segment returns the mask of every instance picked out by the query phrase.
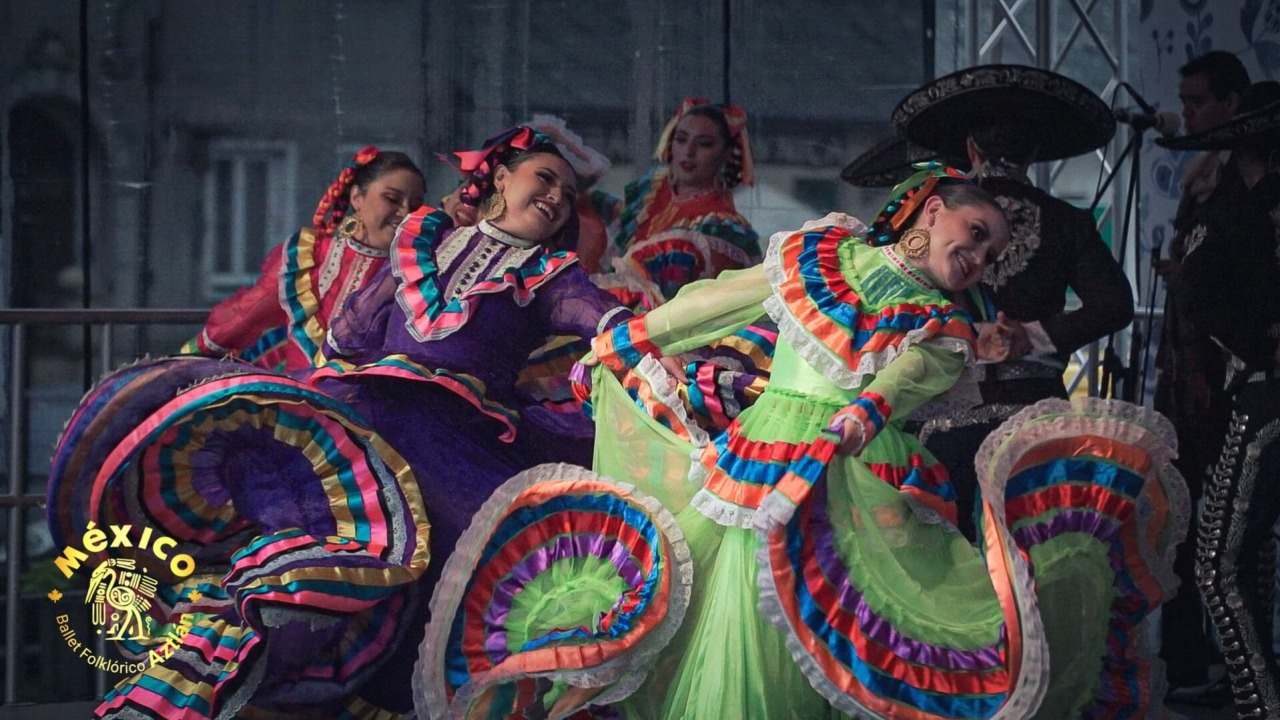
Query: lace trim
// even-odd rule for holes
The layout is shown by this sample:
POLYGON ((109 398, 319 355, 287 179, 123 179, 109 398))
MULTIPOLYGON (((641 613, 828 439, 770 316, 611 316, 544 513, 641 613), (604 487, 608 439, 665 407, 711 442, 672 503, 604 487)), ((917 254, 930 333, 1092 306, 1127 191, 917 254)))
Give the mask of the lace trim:
POLYGON ((672 200, 677 203, 686 203, 703 198, 722 194, 722 191, 714 187, 711 187, 693 191, 685 192, 680 191, 676 182, 673 179, 670 183, 672 200))
POLYGON ((326 333, 325 344, 333 350, 339 357, 346 357, 349 352, 341 347, 336 340, 332 327, 326 333))
POLYGON ((614 482, 620 495, 629 495, 644 506, 667 541, 674 566, 669 609, 661 621, 628 652, 589 669, 543 672, 502 672, 497 670, 476 675, 456 692, 451 705, 443 681, 444 653, 452 625, 476 560, 511 502, 523 491, 544 480, 611 480, 584 468, 565 464, 543 464, 517 474, 494 491, 477 513, 446 562, 430 604, 431 615, 413 672, 413 691, 416 713, 425 718, 461 717, 470 702, 494 684, 512 682, 528 677, 539 677, 581 688, 614 686, 589 700, 589 704, 608 704, 622 700, 640 687, 655 657, 679 630, 690 602, 693 579, 692 557, 686 541, 673 515, 655 499, 628 483, 614 482))
MULTIPOLYGON (((325 254, 325 258, 321 265, 319 276, 318 292, 319 296, 327 295, 333 283, 338 277, 341 271, 342 261, 344 253, 344 242, 331 242, 325 254)), ((314 258, 314 247, 312 253, 314 258)))
POLYGON ((891 246, 884 246, 880 248, 882 255, 907 278, 926 291, 937 291, 939 286, 919 270, 912 266, 891 246))
POLYGON ((608 329, 610 321, 619 314, 630 310, 623 306, 618 306, 606 312, 598 322, 595 331, 597 335, 608 329))
MULTIPOLYGON (((702 515, 722 526, 733 527, 749 530, 753 528, 755 509, 749 508, 731 503, 704 488, 697 491, 691 500, 690 505, 696 509, 702 515)), ((778 493, 771 493, 764 499, 766 500, 778 493)), ((702 467, 699 463, 696 467, 702 467)), ((693 475, 691 470, 691 481, 693 475)))
POLYGON ((980 485, 994 477, 1007 476, 1021 451, 1049 439, 1089 433, 1117 439, 1134 445, 1150 453, 1160 466, 1178 456, 1176 434, 1170 421, 1159 413, 1122 401, 1097 398, 1079 398, 1068 400, 1049 398, 1035 403, 1016 413, 984 440, 975 458, 980 485), (1015 435, 1019 435, 1017 444, 1006 447, 1006 442, 1015 435))
POLYGON ((961 353, 970 366, 974 361, 973 350, 969 343, 957 338, 937 337, 927 328, 919 328, 905 332, 900 343, 889 346, 881 353, 860 353, 857 367, 851 368, 836 353, 814 338, 800 320, 795 317, 780 296, 782 287, 786 280, 786 273, 782 265, 781 248, 784 241, 796 234, 821 227, 834 226, 850 230, 858 228, 865 232, 865 226, 853 217, 833 212, 820 220, 806 222, 799 231, 783 231, 771 236, 763 263, 764 274, 775 292, 763 302, 764 310, 778 324, 779 334, 787 340, 802 359, 839 387, 851 390, 859 388, 867 376, 874 375, 915 344, 922 342, 933 343, 944 349, 961 353))
POLYGON ((478 224, 479 231, 492 239, 504 244, 516 247, 522 249, 530 249, 539 246, 538 241, 528 240, 505 231, 495 226, 487 220, 481 219, 478 224))
MULTIPOLYGON (((1049 673, 1048 648, 1043 627, 1035 601, 1034 588, 1026 563, 1018 553, 1007 527, 1001 521, 997 527, 1004 540, 1006 560, 1012 569, 1011 581, 1022 626, 1022 645, 1021 672, 1015 686, 991 720, 1024 720, 1033 716, 1040 706, 1047 688, 1049 673)), ((757 576, 758 608, 763 617, 783 634, 787 650, 813 688, 838 710, 856 717, 881 718, 829 680, 820 662, 809 652, 792 627, 784 609, 773 576, 769 552, 769 533, 758 531, 757 563, 760 569, 757 576)))
POLYGON ((230 353, 231 351, 215 342, 209 335, 207 328, 201 330, 201 338, 204 345, 212 351, 225 355, 230 353))
POLYGON ((696 447, 690 453, 691 465, 688 474, 688 479, 691 484, 702 486, 710 476, 709 470, 702 464, 701 459, 705 451, 705 447, 696 447))
POLYGON ((390 248, 375 248, 371 246, 363 244, 351 236, 345 235, 338 235, 337 238, 343 241, 343 243, 355 253, 372 258, 384 258, 389 257, 390 252, 390 248))
POLYGON ((705 447, 710 441, 708 433, 698 425, 690 415, 676 391, 672 390, 667 381, 673 379, 671 375, 652 355, 646 354, 632 371, 649 385, 656 400, 671 411, 683 425, 689 436, 688 441, 700 448, 705 447))

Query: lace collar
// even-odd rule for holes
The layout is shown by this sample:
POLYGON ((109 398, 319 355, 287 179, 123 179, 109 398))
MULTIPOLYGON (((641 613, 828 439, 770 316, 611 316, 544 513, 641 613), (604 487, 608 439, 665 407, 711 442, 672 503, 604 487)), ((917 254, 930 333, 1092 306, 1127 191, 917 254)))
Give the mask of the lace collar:
POLYGON ((939 286, 923 272, 913 266, 894 249, 892 245, 881 246, 881 251, 891 264, 897 268, 906 277, 926 290, 933 291, 939 290, 939 286))
POLYGON ((382 258, 388 257, 391 248, 376 248, 360 242, 354 237, 350 235, 339 234, 335 237, 342 242, 349 249, 358 254, 369 257, 382 258))
POLYGON ((507 232, 496 227, 487 220, 482 219, 478 224, 478 228, 483 234, 492 239, 504 244, 523 249, 529 249, 539 245, 538 241, 527 240, 507 232))

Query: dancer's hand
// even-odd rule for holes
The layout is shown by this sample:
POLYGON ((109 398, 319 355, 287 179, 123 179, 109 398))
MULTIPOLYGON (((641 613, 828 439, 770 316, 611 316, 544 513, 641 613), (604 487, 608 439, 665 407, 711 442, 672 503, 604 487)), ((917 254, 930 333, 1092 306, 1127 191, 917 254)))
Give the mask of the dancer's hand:
POLYGON ((1022 323, 1008 318, 1003 312, 998 312, 996 323, 984 323, 980 325, 977 346, 978 359, 994 362, 1001 362, 1018 359, 1029 353, 1033 347, 1022 323))
POLYGON ((680 385, 687 385, 686 364, 678 357, 663 357, 658 360, 660 364, 666 371, 669 376, 669 389, 674 390, 680 385))
POLYGON ((838 432, 842 438, 839 447, 841 453, 853 456, 858 454, 865 446, 866 440, 863 436, 863 429, 861 424, 852 418, 846 416, 841 418, 838 432))

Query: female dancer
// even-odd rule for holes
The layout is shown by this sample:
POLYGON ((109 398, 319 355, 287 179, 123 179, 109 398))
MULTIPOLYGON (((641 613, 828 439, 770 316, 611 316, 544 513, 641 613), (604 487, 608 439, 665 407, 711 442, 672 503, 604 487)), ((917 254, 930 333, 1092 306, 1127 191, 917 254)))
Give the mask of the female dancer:
POLYGON ((476 518, 444 572, 455 581, 439 587, 420 661, 417 708, 428 718, 612 703, 649 678, 619 709, 638 718, 810 718, 841 714, 890 718, 1097 717, 1141 714, 1152 702, 1152 672, 1138 626, 1169 591, 1166 549, 1181 530, 1167 509, 1186 506, 1185 488, 1169 465, 1168 426, 1130 406, 1038 407, 998 436, 980 459, 985 505, 983 547, 975 551, 955 529, 955 501, 946 472, 901 425, 913 412, 976 399, 969 369, 975 354, 997 360, 1011 348, 991 325, 978 335, 950 296, 976 283, 1009 241, 1008 223, 993 199, 954 170, 934 165, 902 183, 870 229, 840 214, 773 237, 764 266, 689 286, 673 301, 594 339, 594 359, 615 371, 655 364, 647 355, 683 352, 745 325, 765 308, 780 327, 772 379, 756 402, 702 447, 675 439, 679 408, 657 421, 636 411, 635 402, 662 393, 662 384, 623 388, 596 367, 597 473, 619 481, 618 502, 646 492, 677 513, 677 530, 664 529, 670 558, 664 567, 654 560, 652 522, 634 525, 630 552, 611 554, 622 593, 608 595, 608 569, 589 563, 588 545, 561 550, 583 564, 583 571, 534 559, 581 531, 571 517, 548 523, 549 504, 537 496, 575 497, 574 488, 601 480, 564 470, 551 479, 514 478, 476 518), (618 609, 646 608, 652 643, 616 634, 618 609), (640 593, 622 579, 649 569, 652 586, 640 593), (576 618, 563 598, 572 592, 582 605, 576 618), (697 483, 691 490, 678 485, 682 469, 697 483))
POLYGON ((616 288, 626 301, 654 305, 671 298, 679 288, 697 279, 714 277, 724 270, 751 266, 760 260, 758 237, 735 207, 731 191, 740 184, 754 185, 752 152, 746 128, 746 113, 736 106, 714 105, 704 98, 687 97, 663 131, 654 156, 661 164, 628 186, 622 199, 598 191, 592 198, 606 224, 621 224, 605 256, 605 266, 611 263, 616 275, 595 279, 605 288, 616 288))
POLYGON ((201 333, 183 346, 181 353, 216 357, 230 355, 262 367, 290 371, 312 367, 332 318, 340 312, 346 300, 363 287, 385 264, 397 224, 423 204, 424 182, 422 172, 407 155, 370 146, 359 151, 331 184, 315 210, 311 227, 303 228, 282 245, 269 252, 256 283, 235 293, 213 308, 201 333))
POLYGON ((97 712, 103 716, 187 718, 224 716, 389 717, 410 711, 409 676, 427 617, 426 598, 459 533, 492 490, 515 473, 552 455, 556 448, 528 437, 511 398, 515 377, 531 349, 550 333, 592 337, 631 316, 611 296, 592 285, 570 254, 549 249, 572 228, 575 173, 546 137, 520 126, 493 138, 482 150, 458 154, 470 174, 463 199, 482 208, 483 219, 474 227, 454 228, 447 214, 424 207, 405 219, 393 245, 393 257, 330 326, 324 350, 328 359, 305 383, 233 361, 179 358, 139 364, 109 377, 87 396, 59 443, 51 476, 49 521, 59 542, 76 541, 90 524, 147 529, 173 538, 203 573, 182 578, 156 567, 164 589, 150 611, 162 624, 185 612, 190 628, 173 651, 111 692, 97 712))

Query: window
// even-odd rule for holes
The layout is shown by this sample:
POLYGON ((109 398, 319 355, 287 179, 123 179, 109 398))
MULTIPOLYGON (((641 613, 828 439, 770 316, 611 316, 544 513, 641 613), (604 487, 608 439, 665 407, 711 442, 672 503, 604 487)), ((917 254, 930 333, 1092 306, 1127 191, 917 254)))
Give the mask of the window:
POLYGON ((204 223, 202 261, 205 298, 210 301, 219 300, 237 288, 250 284, 255 280, 267 250, 285 240, 295 228, 296 166, 296 147, 290 142, 225 140, 214 142, 210 148, 210 163, 204 179, 204 223))

